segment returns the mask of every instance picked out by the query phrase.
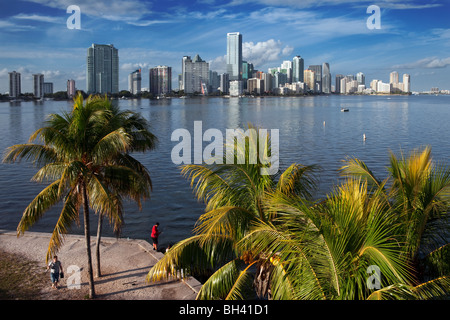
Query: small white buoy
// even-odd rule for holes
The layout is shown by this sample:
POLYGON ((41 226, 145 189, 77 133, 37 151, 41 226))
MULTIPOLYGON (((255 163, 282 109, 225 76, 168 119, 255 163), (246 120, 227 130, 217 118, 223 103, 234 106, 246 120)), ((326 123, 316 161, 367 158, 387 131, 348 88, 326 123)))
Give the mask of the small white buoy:
POLYGON ((324 120, 323 122, 323 126, 325 126, 326 122, 324 120))
POLYGON ((364 142, 366 140, 366 136, 364 132, 363 137, 364 142))

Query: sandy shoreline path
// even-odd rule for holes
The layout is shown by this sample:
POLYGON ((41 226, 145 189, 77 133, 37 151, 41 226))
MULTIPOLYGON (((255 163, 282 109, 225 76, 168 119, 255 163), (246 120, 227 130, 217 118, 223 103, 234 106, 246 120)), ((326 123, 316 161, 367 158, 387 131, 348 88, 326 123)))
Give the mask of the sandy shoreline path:
MULTIPOLYGON (((97 299, 106 300, 194 300, 201 285, 196 279, 190 278, 186 281, 172 280, 150 283, 145 282, 145 277, 150 269, 164 254, 152 250, 152 245, 143 240, 132 240, 103 237, 101 244, 102 277, 98 278, 94 276, 97 299)), ((66 300, 77 299, 84 299, 88 293, 87 259, 85 247, 84 236, 74 235, 67 235, 63 245, 57 255, 64 268, 65 278, 61 281, 59 290, 51 289, 50 275, 45 270, 46 266, 45 259, 50 237, 50 233, 28 232, 18 238, 14 231, 0 230, 0 250, 21 256, 36 262, 38 272, 42 272, 48 279, 48 286, 43 287, 41 299, 48 300, 62 299, 66 300), (68 289, 67 282, 70 276, 76 274, 67 272, 70 265, 81 268, 81 285, 79 289, 68 289)), ((95 260, 94 256, 95 244, 94 236, 91 241, 93 256, 93 267, 95 271, 95 260)), ((30 277, 36 276, 30 273, 30 277)))

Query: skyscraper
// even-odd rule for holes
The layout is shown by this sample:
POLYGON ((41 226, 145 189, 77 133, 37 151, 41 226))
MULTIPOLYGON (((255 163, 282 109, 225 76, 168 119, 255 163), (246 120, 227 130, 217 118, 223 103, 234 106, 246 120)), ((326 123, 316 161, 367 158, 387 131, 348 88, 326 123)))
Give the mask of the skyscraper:
POLYGON ((356 76, 356 79, 358 83, 358 85, 365 85, 365 77, 364 73, 360 72, 358 72, 356 76))
POLYGON ((44 95, 47 94, 53 94, 53 83, 51 82, 44 82, 43 89, 44 95))
POLYGON ((289 60, 285 60, 287 61, 283 61, 283 62, 281 65, 281 72, 286 74, 287 76, 287 83, 292 83, 293 66, 293 62, 289 60))
POLYGON ((87 51, 87 93, 115 93, 119 92, 119 63, 118 50, 112 45, 105 45, 93 44, 87 51))
POLYGON ((140 94, 141 92, 141 82, 142 78, 141 73, 141 69, 138 69, 133 72, 129 74, 128 81, 128 91, 134 95, 140 94))
POLYGON ((390 83, 393 84, 398 84, 399 82, 399 75, 397 71, 395 71, 390 73, 390 83))
POLYGON ((44 75, 42 74, 33 74, 33 93, 36 98, 43 98, 44 96, 44 75))
POLYGON ((15 71, 11 72, 9 72, 9 96, 14 98, 18 98, 20 96, 21 92, 21 74, 15 71))
POLYGON ((408 74, 403 74, 403 92, 408 93, 410 92, 410 75, 408 74))
POLYGON ((226 73, 224 73, 219 76, 220 80, 220 91, 225 94, 229 93, 229 75, 226 73))
POLYGON ((193 61, 189 55, 182 58, 182 81, 183 85, 182 86, 185 93, 189 93, 202 92, 202 85, 208 87, 209 83, 209 63, 202 60, 198 54, 193 58, 193 61))
POLYGON ((229 81, 239 80, 243 79, 242 78, 242 35, 238 31, 233 33, 227 33, 227 72, 229 75, 229 81))
POLYGON ((323 93, 330 94, 331 92, 331 77, 330 68, 328 63, 323 63, 322 67, 323 71, 322 80, 322 91, 323 93))
POLYGON ((149 70, 149 90, 151 94, 158 95, 162 95, 166 94, 171 93, 172 89, 171 82, 172 84, 172 76, 171 78, 172 71, 171 67, 165 66, 157 66, 149 70))
POLYGON ((310 88, 315 92, 322 92, 322 65, 311 65, 307 68, 315 73, 315 81, 314 88, 310 88))
POLYGON ((76 87, 75 86, 75 80, 70 79, 72 80, 67 80, 67 95, 70 99, 71 98, 74 96, 75 96, 76 87))
POLYGON ((304 83, 305 83, 307 87, 304 89, 307 90, 314 91, 315 87, 315 72, 309 69, 305 69, 307 70, 304 70, 304 83))
POLYGON ((295 56, 293 59, 293 70, 292 81, 295 82, 304 82, 304 59, 299 56, 295 56))
POLYGON ((335 93, 341 93, 340 84, 342 78, 343 80, 344 76, 341 74, 337 74, 335 78, 335 93))

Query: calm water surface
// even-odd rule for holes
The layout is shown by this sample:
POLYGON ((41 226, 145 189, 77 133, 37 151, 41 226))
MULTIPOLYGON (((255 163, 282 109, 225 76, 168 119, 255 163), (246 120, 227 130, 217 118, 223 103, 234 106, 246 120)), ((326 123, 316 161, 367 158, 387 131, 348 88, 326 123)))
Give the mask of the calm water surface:
MULTIPOLYGON (((197 219, 204 209, 204 205, 194 198, 188 182, 180 174, 180 169, 171 162, 171 150, 178 142, 171 142, 171 134, 175 129, 186 128, 193 134, 194 121, 202 120, 203 131, 215 127, 225 133, 225 129, 245 128, 249 121, 260 128, 279 129, 280 139, 280 168, 284 169, 293 162, 319 165, 322 169, 319 175, 320 184, 317 196, 324 196, 338 180, 338 170, 346 156, 354 156, 364 160, 377 175, 384 178, 390 150, 397 153, 401 150, 406 152, 425 145, 431 145, 434 160, 448 163, 450 152, 450 134, 448 128, 450 117, 450 96, 319 96, 296 98, 207 98, 152 100, 124 100, 116 101, 121 108, 139 112, 150 121, 151 129, 159 139, 158 149, 153 152, 135 155, 150 171, 153 184, 152 198, 145 203, 141 212, 132 202, 126 205, 125 222, 122 237, 149 239, 152 225, 159 220, 163 233, 160 239, 162 244, 179 241, 191 235, 191 231, 197 219), (340 106, 349 108, 349 112, 340 112, 340 106), (368 138, 363 142, 363 133, 368 138)), ((29 180, 37 170, 26 163, 14 164, 0 164, 0 229, 15 230, 27 204, 45 187, 29 180)), ((25 143, 32 132, 41 127, 48 114, 71 109, 71 102, 44 101, 40 102, 0 103, 0 150, 14 144, 25 143)), ((59 205, 49 211, 30 231, 52 232, 59 213, 59 205)), ((75 224, 70 232, 80 234, 83 229, 75 224)), ((110 228, 105 226, 105 235, 112 236, 110 228)), ((95 233, 96 217, 93 217, 92 228, 95 233)))

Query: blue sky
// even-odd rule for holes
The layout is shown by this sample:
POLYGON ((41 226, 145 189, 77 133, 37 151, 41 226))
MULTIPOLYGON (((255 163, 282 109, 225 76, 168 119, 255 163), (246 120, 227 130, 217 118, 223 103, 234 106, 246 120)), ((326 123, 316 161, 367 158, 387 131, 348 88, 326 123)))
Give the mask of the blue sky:
POLYGON ((140 66, 144 71, 142 87, 148 87, 148 68, 159 65, 172 66, 174 87, 179 87, 176 83, 177 76, 181 71, 182 56, 199 54, 203 59, 210 62, 210 69, 220 72, 225 72, 226 32, 239 32, 243 34, 244 59, 253 63, 256 69, 264 71, 298 55, 304 58, 306 67, 313 64, 329 63, 333 79, 337 73, 346 75, 364 72, 367 85, 373 78, 389 82, 389 72, 394 71, 411 74, 411 89, 415 91, 430 90, 431 86, 450 90, 450 1, 418 1, 414 0, 384 1, 329 0, 325 1, 303 0, 196 0, 186 1, 102 0, 98 1, 80 0, 34 0, 20 1, 0 0, 0 93, 8 92, 8 72, 15 70, 22 73, 22 92, 32 92, 31 73, 44 73, 46 82, 54 82, 54 91, 65 90, 66 79, 75 79, 77 88, 85 91, 86 65, 86 50, 93 43, 112 44, 119 49, 120 69, 120 89, 127 89, 127 75, 140 66), (81 30, 67 29, 66 22, 70 15, 66 10, 69 5, 78 5, 81 10, 81 30), (368 5, 379 5, 381 12, 381 29, 368 30, 366 22, 371 15, 366 12, 368 5))

